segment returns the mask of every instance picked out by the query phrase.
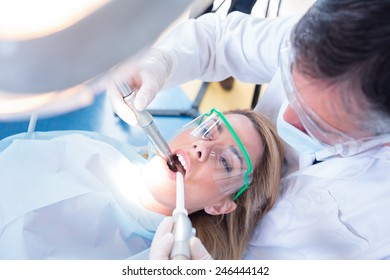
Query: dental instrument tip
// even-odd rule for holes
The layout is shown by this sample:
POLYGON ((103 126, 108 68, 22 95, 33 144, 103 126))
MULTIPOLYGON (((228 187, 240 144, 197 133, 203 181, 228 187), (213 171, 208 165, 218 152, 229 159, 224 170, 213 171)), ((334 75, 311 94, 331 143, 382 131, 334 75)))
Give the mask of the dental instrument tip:
POLYGON ((167 163, 167 164, 170 170, 174 172, 177 172, 177 167, 174 161, 173 160, 169 160, 168 158, 167 163))
POLYGON ((181 173, 183 176, 184 177, 186 172, 185 171, 184 166, 183 168, 181 164, 176 164, 176 162, 174 161, 169 161, 168 159, 167 164, 168 166, 171 171, 177 173, 181 173))

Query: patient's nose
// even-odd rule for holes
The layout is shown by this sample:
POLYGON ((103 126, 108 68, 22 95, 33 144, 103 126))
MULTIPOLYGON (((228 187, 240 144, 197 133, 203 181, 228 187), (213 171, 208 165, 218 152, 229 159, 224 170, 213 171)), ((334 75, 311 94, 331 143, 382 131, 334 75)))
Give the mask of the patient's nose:
POLYGON ((210 153, 212 149, 212 142, 208 141, 200 140, 201 141, 194 142, 192 146, 193 150, 196 154, 196 158, 201 162, 206 162, 209 157, 210 153))
POLYGON ((296 112, 291 106, 292 105, 288 105, 283 116, 284 120, 289 123, 303 132, 306 133, 306 131, 296 112))

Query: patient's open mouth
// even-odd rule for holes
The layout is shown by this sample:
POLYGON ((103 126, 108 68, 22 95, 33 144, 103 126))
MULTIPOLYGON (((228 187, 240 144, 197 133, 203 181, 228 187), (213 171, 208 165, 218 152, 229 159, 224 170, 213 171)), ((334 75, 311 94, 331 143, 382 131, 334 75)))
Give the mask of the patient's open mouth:
POLYGON ((186 169, 185 162, 182 156, 178 154, 174 154, 176 155, 173 155, 174 165, 173 167, 168 165, 171 171, 175 172, 179 172, 183 174, 183 177, 186 173, 186 169))

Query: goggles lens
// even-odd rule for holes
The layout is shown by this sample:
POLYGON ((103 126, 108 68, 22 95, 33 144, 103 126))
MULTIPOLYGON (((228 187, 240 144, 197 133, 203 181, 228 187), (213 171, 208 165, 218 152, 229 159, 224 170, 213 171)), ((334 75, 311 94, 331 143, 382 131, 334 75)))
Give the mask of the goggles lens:
POLYGON ((309 135, 326 146, 331 146, 355 140, 354 139, 331 126, 318 116, 310 107, 306 105, 303 99, 299 93, 296 87, 292 76, 293 62, 295 58, 291 45, 281 50, 281 73, 283 82, 289 102, 292 107, 297 114, 304 127, 309 135))
POLYGON ((198 139, 204 140, 203 144, 210 146, 209 158, 212 162, 212 169, 213 177, 217 185, 223 193, 236 193, 233 199, 235 200, 247 189, 251 179, 252 165, 248 154, 241 141, 224 115, 216 109, 214 107, 210 112, 203 114, 184 126, 184 129, 191 129, 191 135, 198 139), (224 145, 224 143, 236 143, 233 145, 224 145), (232 137, 231 141, 225 137, 232 137))

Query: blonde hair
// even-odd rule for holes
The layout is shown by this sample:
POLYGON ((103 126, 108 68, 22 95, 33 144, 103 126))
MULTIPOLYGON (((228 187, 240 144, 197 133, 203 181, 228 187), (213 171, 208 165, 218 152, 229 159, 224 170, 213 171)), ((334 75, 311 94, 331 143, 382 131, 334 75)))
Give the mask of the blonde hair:
POLYGON ((197 237, 199 237, 209 252, 214 259, 241 259, 254 230, 257 224, 266 212, 270 210, 278 196, 281 176, 281 167, 284 155, 283 142, 279 137, 273 124, 264 116, 251 110, 231 110, 224 114, 240 114, 249 118, 253 124, 254 127, 261 137, 264 145, 264 150, 261 158, 253 168, 253 179, 248 188, 236 201, 237 205, 236 210, 230 213, 218 216, 210 215, 203 211, 198 211, 190 215, 191 221, 196 229, 197 237))

